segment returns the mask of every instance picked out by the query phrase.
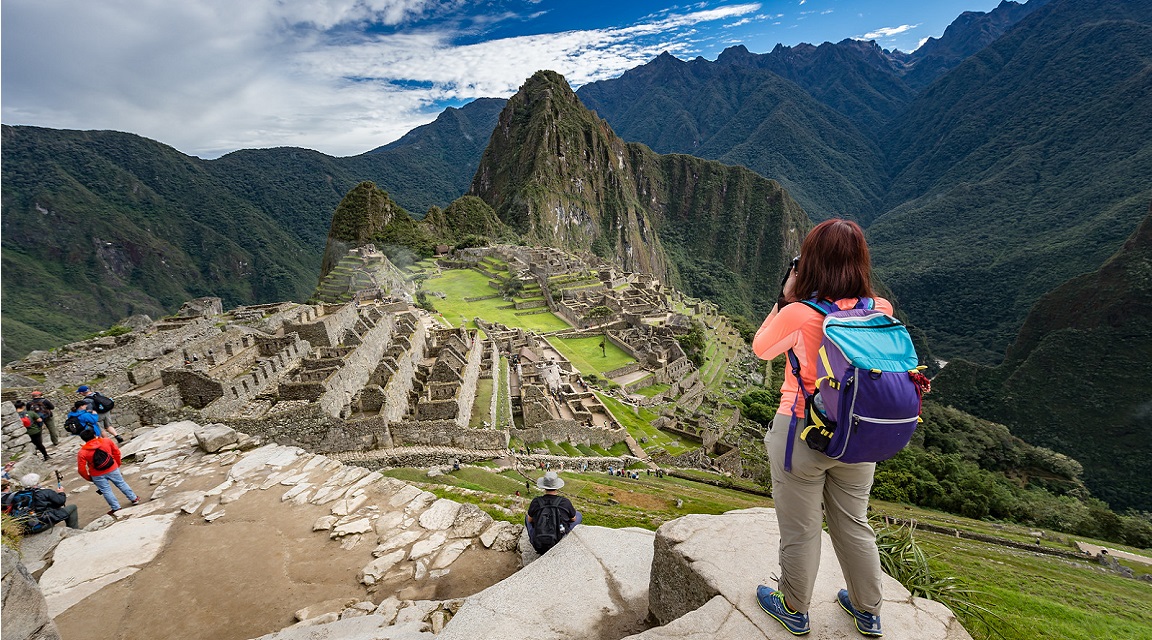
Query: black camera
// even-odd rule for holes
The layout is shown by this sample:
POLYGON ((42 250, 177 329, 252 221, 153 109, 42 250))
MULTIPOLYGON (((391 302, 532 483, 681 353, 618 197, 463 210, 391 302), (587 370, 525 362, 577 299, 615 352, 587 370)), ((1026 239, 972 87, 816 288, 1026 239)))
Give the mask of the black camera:
POLYGON ((801 256, 797 255, 792 259, 788 268, 782 278, 780 285, 781 297, 783 294, 784 288, 787 281, 791 274, 796 271, 801 256))

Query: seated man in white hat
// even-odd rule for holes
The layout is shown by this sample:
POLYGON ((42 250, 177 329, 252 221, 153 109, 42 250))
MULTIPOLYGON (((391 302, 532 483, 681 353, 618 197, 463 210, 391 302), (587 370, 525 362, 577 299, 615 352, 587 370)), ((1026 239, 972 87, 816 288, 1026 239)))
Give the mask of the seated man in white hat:
POLYGON ((538 487, 545 491, 544 495, 534 498, 530 504, 526 520, 526 528, 531 542, 537 553, 543 554, 553 547, 564 536, 582 521, 582 516, 573 506, 568 498, 558 495, 558 491, 565 484, 555 471, 550 471, 537 480, 538 487))

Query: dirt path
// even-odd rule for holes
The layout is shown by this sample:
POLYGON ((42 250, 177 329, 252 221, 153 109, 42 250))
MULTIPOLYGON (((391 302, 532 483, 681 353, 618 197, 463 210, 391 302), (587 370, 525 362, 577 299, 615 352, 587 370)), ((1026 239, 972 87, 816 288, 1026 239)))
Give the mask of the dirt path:
MULTIPOLYGON (((518 566, 517 555, 471 548, 452 564, 450 573, 439 579, 378 584, 371 592, 358 582, 358 573, 371 559, 375 541, 366 539, 352 551, 343 549, 324 532, 311 531, 316 518, 329 513, 329 506, 293 505, 281 502, 282 489, 265 491, 255 490, 224 506, 225 516, 209 524, 200 516, 181 514, 172 529, 166 547, 155 560, 130 577, 106 587, 57 616, 55 620, 63 640, 162 638, 169 640, 243 640, 267 634, 294 623, 296 610, 326 602, 347 603, 368 600, 377 603, 392 594, 404 599, 444 599, 468 596, 514 573, 518 566)), ((102 498, 91 489, 68 496, 80 509, 82 526, 108 510, 102 498)), ((210 488, 225 479, 227 469, 181 482, 178 491, 210 488)), ((137 474, 128 473, 128 482, 142 498, 150 497, 153 488, 137 474)), ((87 484, 75 477, 64 485, 69 489, 87 484)), ((131 558, 132 549, 123 549, 124 558, 131 558)))

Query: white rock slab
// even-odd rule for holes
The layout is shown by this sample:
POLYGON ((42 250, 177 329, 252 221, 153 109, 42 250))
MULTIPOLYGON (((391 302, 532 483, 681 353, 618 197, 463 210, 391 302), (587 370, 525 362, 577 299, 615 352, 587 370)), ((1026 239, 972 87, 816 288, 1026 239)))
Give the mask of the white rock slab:
POLYGON ((452 526, 462 505, 457 502, 443 498, 437 500, 425 511, 420 515, 418 521, 423 528, 434 531, 445 530, 452 526))
POLYGON ((429 556, 439 551, 448 538, 446 532, 435 532, 429 537, 414 544, 409 555, 409 559, 414 560, 429 556))
POLYGON ((370 518, 361 518, 356 520, 334 527, 331 534, 332 538, 355 534, 363 534, 373 530, 370 518))
POLYGON ((473 543, 469 538, 462 540, 455 540, 445 545, 442 550, 438 553, 435 560, 431 566, 434 569, 443 569, 448 567, 473 543))
POLYGON ((273 444, 268 444, 244 454, 229 470, 229 478, 234 481, 238 481, 268 468, 279 468, 293 463, 304 451, 297 447, 284 446, 273 444))
POLYGON ((615 529, 580 525, 542 558, 497 584, 469 598, 437 637, 441 640, 502 640, 506 638, 532 638, 536 640, 596 640, 607 637, 620 638, 642 628, 648 613, 648 588, 653 552, 654 533, 635 528, 615 529))
POLYGON ((438 637, 429 632, 423 632, 411 625, 393 626, 384 617, 376 615, 369 615, 343 619, 319 625, 289 627, 280 631, 260 637, 254 640, 429 640, 438 637))
POLYGON ((145 454, 177 448, 189 448, 195 446, 196 442, 194 432, 200 426, 196 423, 191 421, 179 421, 155 428, 142 435, 138 435, 121 447, 122 458, 140 454, 145 454))
POLYGON ((49 615, 54 617, 103 587, 130 575, 153 560, 164 547, 170 529, 178 516, 177 512, 125 520, 103 529, 64 539, 55 549, 53 565, 41 576, 40 585, 48 604, 49 615))
MULTIPOLYGON (((737 640, 790 637, 780 624, 762 612, 755 598, 756 585, 771 584, 769 577, 779 573, 778 554, 779 528, 774 509, 758 508, 731 512, 719 516, 691 515, 668 522, 657 531, 650 598, 650 609, 655 619, 669 623, 683 617, 696 616, 715 596, 721 596, 741 615, 759 630, 755 634, 745 629, 746 634, 727 636, 737 640)), ((929 606, 917 602, 899 582, 886 575, 882 575, 884 596, 881 616, 886 637, 925 640, 970 640, 970 636, 948 612, 935 603, 929 606)), ((826 640, 853 637, 857 635, 852 619, 838 604, 835 594, 846 584, 828 534, 821 532, 821 564, 816 578, 813 601, 809 611, 813 640, 826 640)))
POLYGON ((389 506, 395 508, 399 508, 408 504, 419 496, 425 492, 414 486, 407 484, 396 492, 389 502, 389 506))
POLYGON ((486 528, 480 536, 480 540, 484 546, 499 551, 512 551, 516 549, 523 527, 506 521, 494 521, 486 528))
POLYGON ((358 577, 363 584, 370 586, 374 584, 398 563, 403 560, 406 554, 403 550, 398 550, 375 559, 363 568, 358 577))
POLYGON ((394 550, 406 547, 419 539, 422 534, 420 531, 402 531, 381 542, 373 551, 373 555, 378 557, 394 550))
POLYGON ((355 512, 367 503, 368 497, 362 494, 355 497, 338 500, 333 506, 331 510, 332 514, 338 516, 345 516, 355 512))
POLYGON ((207 453, 214 453, 219 451, 223 448, 228 445, 237 443, 239 439, 239 434, 234 430, 222 424, 211 424, 199 428, 194 431, 195 437, 200 448, 207 453))
POLYGON ((405 514, 415 517, 435 501, 437 500, 436 494, 426 491, 422 491, 419 495, 412 500, 405 508, 405 514))
POLYGON ((487 513, 474 504, 462 504, 452 525, 449 535, 455 538, 472 538, 477 536, 493 522, 493 518, 487 513))

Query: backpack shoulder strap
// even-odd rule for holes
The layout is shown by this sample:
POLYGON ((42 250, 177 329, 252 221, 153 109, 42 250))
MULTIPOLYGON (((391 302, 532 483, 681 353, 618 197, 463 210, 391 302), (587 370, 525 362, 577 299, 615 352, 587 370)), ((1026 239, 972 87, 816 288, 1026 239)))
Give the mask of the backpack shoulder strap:
POLYGON ((858 301, 854 308, 857 309, 861 309, 870 310, 875 309, 875 300, 870 297, 861 297, 858 301))

